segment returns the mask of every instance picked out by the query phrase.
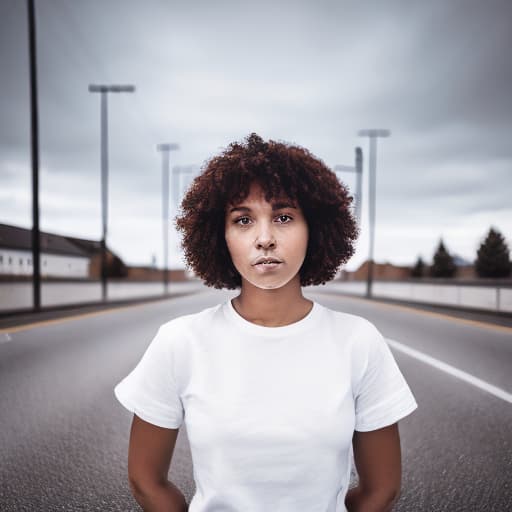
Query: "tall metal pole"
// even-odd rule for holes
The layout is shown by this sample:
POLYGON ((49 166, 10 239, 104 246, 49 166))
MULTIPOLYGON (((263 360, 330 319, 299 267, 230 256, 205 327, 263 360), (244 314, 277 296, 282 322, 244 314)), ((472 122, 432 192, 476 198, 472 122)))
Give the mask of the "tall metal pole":
POLYGON ((29 56, 30 92, 31 114, 31 149, 32 171, 32 215, 33 219, 32 236, 33 287, 33 307, 35 311, 39 311, 41 307, 40 252, 39 206, 39 147, 37 79, 36 38, 36 24, 34 2, 33 0, 27 0, 28 16, 29 56))
POLYGON ((101 193, 102 215, 101 261, 101 269, 102 299, 105 303, 107 299, 107 279, 108 275, 107 268, 107 259, 106 246, 108 223, 108 96, 106 90, 101 90, 101 108, 100 121, 101 143, 101 193))
POLYGON ((358 132, 358 136, 365 136, 369 137, 369 217, 370 239, 368 265, 366 297, 371 299, 372 295, 374 252, 375 215, 376 210, 375 206, 376 198, 376 169, 377 137, 388 137, 391 132, 385 129, 365 129, 358 132))
POLYGON ((107 255, 106 246, 108 218, 108 100, 107 93, 112 92, 134 92, 136 88, 132 85, 97 85, 91 84, 89 87, 89 92, 96 92, 101 93, 101 113, 100 118, 101 140, 101 188, 102 210, 102 228, 101 251, 101 269, 102 299, 105 303, 107 299, 107 255))
POLYGON ((355 149, 355 167, 344 165, 337 165, 333 168, 335 172, 356 172, 356 190, 355 194, 356 198, 355 203, 355 213, 357 224, 360 225, 361 219, 361 212, 362 190, 362 152, 361 148, 357 147, 355 149))
POLYGON ((355 147, 355 158, 356 180, 356 198, 357 196, 356 205, 356 216, 357 222, 360 227, 361 224, 361 219, 362 197, 362 182, 363 162, 363 158, 362 151, 360 147, 355 147))
POLYGON ((169 287, 168 258, 168 252, 169 244, 168 240, 169 232, 169 174, 170 170, 169 165, 169 151, 179 149, 179 144, 167 143, 166 144, 157 144, 157 150, 162 153, 162 204, 163 226, 163 241, 164 263, 163 274, 164 292, 167 296, 169 287))
POLYGON ((369 219, 369 228, 370 232, 369 249, 369 258, 367 280, 367 290, 366 294, 369 299, 372 295, 373 274, 374 252, 375 220, 375 206, 376 196, 375 192, 376 182, 376 161, 377 137, 371 136, 369 140, 369 219))

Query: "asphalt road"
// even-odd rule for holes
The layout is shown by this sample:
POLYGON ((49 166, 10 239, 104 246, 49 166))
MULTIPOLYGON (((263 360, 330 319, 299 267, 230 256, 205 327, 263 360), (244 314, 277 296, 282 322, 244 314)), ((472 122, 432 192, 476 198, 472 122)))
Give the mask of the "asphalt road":
MULTIPOLYGON (((208 291, 203 293, 60 320, 49 320, 45 326, 0 329, 0 511, 124 511, 139 510, 129 491, 126 475, 126 455, 131 415, 118 404, 113 395, 113 386, 133 368, 160 325, 171 318, 203 309, 235 295, 227 292, 208 291)), ((512 511, 512 404, 507 399, 512 391, 512 329, 424 311, 348 298, 309 289, 306 295, 331 308, 358 314, 371 320, 390 341, 394 355, 419 404, 418 410, 400 422, 403 458, 402 495, 395 511, 512 511), (440 370, 416 356, 420 352, 450 366, 440 370), (449 371, 452 366, 475 378, 468 381, 449 371), (396 342, 416 350, 412 355, 396 349, 396 342), (492 393, 497 387, 503 391, 504 398, 492 393)), ((181 429, 170 475, 190 501, 194 491, 191 462, 185 430, 181 429)))

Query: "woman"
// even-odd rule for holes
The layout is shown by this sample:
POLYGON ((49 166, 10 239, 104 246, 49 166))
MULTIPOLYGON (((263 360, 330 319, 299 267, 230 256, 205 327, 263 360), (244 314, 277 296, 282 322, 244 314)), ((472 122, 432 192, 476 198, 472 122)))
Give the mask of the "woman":
POLYGON ((334 311, 304 298, 301 286, 326 283, 353 254, 357 230, 349 208, 352 200, 333 172, 305 149, 262 139, 254 133, 242 143, 234 143, 207 164, 203 173, 195 179, 184 199, 176 227, 183 233, 184 254, 190 267, 209 287, 241 290, 237 297, 196 314, 175 318, 161 327, 136 368, 115 389, 118 400, 134 414, 129 447, 128 470, 133 495, 147 511, 234 512, 291 512, 390 511, 399 494, 402 473, 398 421, 418 407, 381 334, 369 321, 354 315, 334 311), (190 442, 196 487, 189 509, 179 489, 167 479, 177 434, 184 421, 190 442), (352 453, 359 477, 358 486, 348 490, 352 453))

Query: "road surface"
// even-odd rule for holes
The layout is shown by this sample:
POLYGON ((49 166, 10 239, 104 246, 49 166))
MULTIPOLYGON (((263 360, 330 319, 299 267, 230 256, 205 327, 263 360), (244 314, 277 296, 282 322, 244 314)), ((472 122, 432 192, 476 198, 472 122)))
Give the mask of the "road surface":
MULTIPOLYGON (((159 326, 171 318, 197 311, 233 297, 235 292, 207 291, 198 294, 58 320, 50 320, 44 325, 0 329, 0 511, 124 511, 139 510, 129 491, 126 475, 126 455, 131 415, 114 399, 113 388, 135 365, 159 326)), ((394 511, 434 511, 459 512, 512 510, 512 329, 398 306, 339 296, 322 287, 306 289, 307 296, 331 308, 361 315, 373 322, 389 341, 393 353, 419 404, 418 410, 400 422, 403 458, 402 496, 394 511)), ((181 428, 169 477, 183 490, 189 502, 194 492, 191 462, 185 429, 181 428)))

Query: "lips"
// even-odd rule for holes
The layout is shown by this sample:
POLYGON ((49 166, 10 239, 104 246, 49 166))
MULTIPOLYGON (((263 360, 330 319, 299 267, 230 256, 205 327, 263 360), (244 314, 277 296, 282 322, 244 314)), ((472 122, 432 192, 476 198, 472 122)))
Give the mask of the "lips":
POLYGON ((259 257, 253 264, 254 266, 259 265, 269 265, 282 263, 280 259, 269 257, 259 257))

